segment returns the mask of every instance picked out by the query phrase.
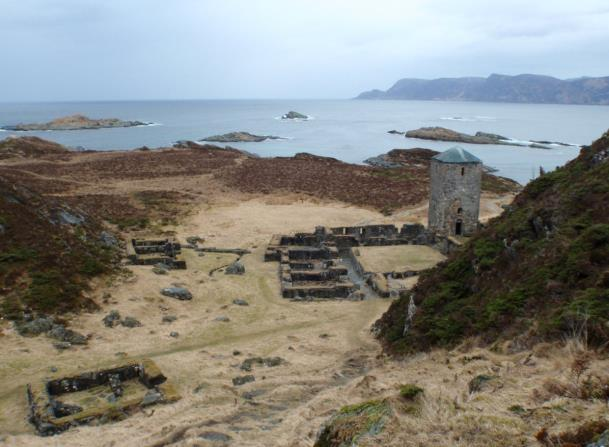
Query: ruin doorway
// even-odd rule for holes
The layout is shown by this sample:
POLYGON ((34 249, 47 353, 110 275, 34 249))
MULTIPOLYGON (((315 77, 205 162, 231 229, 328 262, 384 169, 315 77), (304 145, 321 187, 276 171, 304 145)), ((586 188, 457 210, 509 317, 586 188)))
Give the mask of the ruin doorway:
POLYGON ((455 235, 459 236, 462 235, 462 227, 463 225, 461 220, 457 220, 456 224, 455 225, 455 235))

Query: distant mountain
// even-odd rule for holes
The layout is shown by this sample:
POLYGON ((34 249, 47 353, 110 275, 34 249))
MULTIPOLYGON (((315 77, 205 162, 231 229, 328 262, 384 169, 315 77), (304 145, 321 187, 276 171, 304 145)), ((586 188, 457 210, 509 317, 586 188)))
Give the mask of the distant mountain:
POLYGON ((408 78, 399 80, 387 91, 373 90, 361 93, 356 99, 386 99, 475 101, 529 103, 584 104, 609 105, 609 77, 584 77, 575 79, 563 80, 548 76, 524 74, 514 76, 493 74, 488 77, 442 78, 430 80, 408 78))

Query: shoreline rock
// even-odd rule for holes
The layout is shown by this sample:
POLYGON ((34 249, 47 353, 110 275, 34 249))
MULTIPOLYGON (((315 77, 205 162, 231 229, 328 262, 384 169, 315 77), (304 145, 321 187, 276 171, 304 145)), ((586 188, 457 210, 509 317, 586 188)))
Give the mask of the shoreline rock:
POLYGON ((230 132, 225 134, 219 135, 215 135, 203 138, 199 141, 216 142, 220 143, 243 142, 261 142, 267 140, 273 140, 282 139, 281 137, 270 135, 255 135, 248 132, 239 131, 237 132, 230 132))
POLYGON ((284 120, 308 120, 309 116, 293 111, 289 111, 289 112, 283 115, 282 115, 281 119, 284 120))
POLYGON ((14 125, 0 127, 0 129, 8 131, 43 131, 54 130, 58 131, 73 130, 101 129, 104 128, 117 128, 143 126, 151 124, 139 121, 124 121, 116 118, 100 119, 92 119, 83 115, 78 114, 55 119, 46 123, 35 123, 27 124, 21 123, 14 125))
MULTIPOLYGON (((412 138, 436 141, 454 142, 472 144, 483 144, 504 145, 542 149, 552 149, 551 145, 555 145, 575 147, 578 146, 566 143, 545 141, 519 141, 500 135, 492 133, 478 131, 473 135, 459 132, 442 127, 423 127, 418 129, 408 131, 404 133, 406 138, 412 138)), ((389 133, 398 134, 402 134, 397 131, 389 131, 389 133)))

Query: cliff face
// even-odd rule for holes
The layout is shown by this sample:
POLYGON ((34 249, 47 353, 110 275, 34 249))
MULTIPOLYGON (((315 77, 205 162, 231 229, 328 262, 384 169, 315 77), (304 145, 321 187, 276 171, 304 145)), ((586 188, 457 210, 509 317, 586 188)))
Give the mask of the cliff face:
POLYGON ((605 105, 609 104, 609 77, 587 78, 581 78, 570 80, 562 80, 547 76, 525 74, 513 76, 493 74, 488 77, 444 78, 431 80, 415 79, 404 79, 397 81, 388 91, 374 90, 360 94, 356 99, 449 100, 500 102, 533 103, 580 104, 592 104, 605 105))
POLYGON ((405 330, 410 301, 410 296, 394 302, 388 311, 376 324, 379 336, 387 349, 396 353, 407 353, 439 346, 452 347, 466 337, 479 336, 488 344, 503 339, 515 340, 520 347, 542 340, 559 339, 566 335, 585 332, 590 342, 601 345, 606 343, 609 335, 609 211, 606 205, 609 201, 609 131, 589 147, 584 147, 579 157, 565 166, 530 183, 516 198, 512 206, 471 239, 463 249, 454 254, 445 262, 423 274, 412 295, 417 308, 409 327, 405 330))

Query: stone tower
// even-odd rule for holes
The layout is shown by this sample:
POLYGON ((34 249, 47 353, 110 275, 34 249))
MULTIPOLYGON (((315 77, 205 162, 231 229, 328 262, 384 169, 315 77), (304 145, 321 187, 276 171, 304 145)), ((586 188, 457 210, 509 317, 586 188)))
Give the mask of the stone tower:
POLYGON ((431 185, 429 208, 428 226, 430 230, 442 235, 449 236, 461 235, 466 236, 473 234, 477 230, 479 214, 481 189, 482 161, 460 147, 456 146, 442 153, 435 156, 431 159, 430 177, 431 185))

